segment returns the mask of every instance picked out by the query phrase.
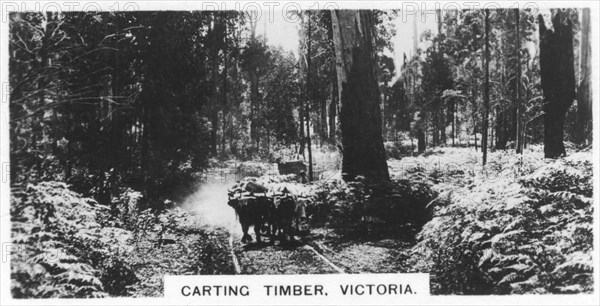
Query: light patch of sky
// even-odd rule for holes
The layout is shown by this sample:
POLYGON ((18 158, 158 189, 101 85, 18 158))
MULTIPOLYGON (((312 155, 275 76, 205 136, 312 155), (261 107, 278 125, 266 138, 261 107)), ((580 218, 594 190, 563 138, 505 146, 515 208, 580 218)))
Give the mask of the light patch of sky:
POLYGON ((262 11, 259 19, 258 17, 256 28, 256 34, 264 36, 266 35, 267 43, 276 47, 281 47, 286 51, 292 51, 296 57, 298 57, 299 47, 299 33, 300 23, 297 17, 292 15, 285 17, 283 10, 273 10, 271 16, 269 16, 267 11, 262 11))
MULTIPOLYGON (((396 35, 391 39, 394 46, 394 53, 386 49, 385 54, 393 58, 398 70, 401 66, 403 61, 404 53, 409 59, 413 54, 413 39, 414 19, 417 18, 418 47, 422 49, 428 48, 430 44, 426 41, 421 41, 420 36, 425 30, 430 30, 435 34, 437 30, 436 14, 427 13, 423 14, 418 13, 414 15, 405 15, 399 14, 397 18, 393 21, 396 31, 396 35)), ((262 11, 258 18, 256 32, 257 35, 266 35, 268 44, 278 47, 279 45, 286 51, 292 51, 297 57, 299 50, 299 32, 300 24, 296 16, 284 16, 284 12, 280 10, 274 10, 270 17, 267 11, 262 11)))
MULTIPOLYGON (((434 35, 437 34, 437 18, 434 11, 422 11, 426 13, 417 12, 416 14, 398 14, 398 16, 393 22, 395 26, 396 35, 391 39, 394 47, 393 53, 386 49, 385 54, 393 58, 396 69, 396 74, 394 81, 397 79, 403 62, 404 54, 410 59, 414 54, 413 46, 415 18, 417 30, 418 48, 425 50, 430 46, 430 42, 421 40, 421 34, 429 29, 434 35)), ((284 16, 284 12, 280 10, 275 10, 269 17, 267 11, 263 11, 257 23, 256 35, 266 35, 269 44, 277 47, 280 46, 286 51, 292 51, 297 57, 299 50, 299 30, 300 24, 296 16, 284 16)), ((545 19, 549 19, 549 10, 542 10, 541 12, 545 19)), ((534 55, 536 51, 532 42, 532 46, 526 45, 530 52, 534 55)))
POLYGON ((437 34, 437 20, 435 15, 429 11, 422 15, 419 11, 415 14, 398 14, 398 16, 393 22, 395 26, 396 35, 391 39, 394 47, 393 53, 387 51, 386 55, 393 57, 396 70, 396 75, 393 80, 397 79, 401 67, 403 63, 404 53, 409 60, 414 54, 414 30, 415 24, 417 29, 417 47, 421 49, 425 50, 430 46, 430 42, 421 40, 421 34, 429 29, 432 33, 437 34))

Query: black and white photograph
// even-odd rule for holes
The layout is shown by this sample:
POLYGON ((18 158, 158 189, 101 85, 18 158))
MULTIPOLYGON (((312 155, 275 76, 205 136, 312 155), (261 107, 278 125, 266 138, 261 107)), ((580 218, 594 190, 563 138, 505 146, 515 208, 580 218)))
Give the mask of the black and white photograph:
POLYGON ((268 303, 271 297, 291 304, 368 303, 405 304, 417 298, 444 305, 446 297, 477 296, 485 304, 509 296, 525 296, 524 304, 561 298, 572 305, 598 303, 598 36, 599 4, 591 2, 307 2, 129 2, 125 1, 73 2, 2 1, 1 62, 2 282, 3 304, 19 304, 26 300, 89 299, 92 303, 140 301, 146 298, 161 304, 268 303), (166 277, 186 281, 186 285, 167 285, 166 277), (410 280, 419 275, 425 285, 410 280))

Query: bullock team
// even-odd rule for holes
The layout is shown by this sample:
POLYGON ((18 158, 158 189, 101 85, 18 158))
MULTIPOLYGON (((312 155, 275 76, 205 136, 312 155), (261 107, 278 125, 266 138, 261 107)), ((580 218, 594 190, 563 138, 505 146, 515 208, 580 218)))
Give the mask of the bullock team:
POLYGON ((254 230, 257 242, 262 243, 261 236, 265 236, 269 237, 269 242, 273 245, 278 238, 281 242, 291 241, 295 241, 295 235, 301 235, 306 232, 300 230, 306 224, 306 206, 308 202, 308 197, 292 192, 293 188, 286 184, 271 184, 268 188, 254 181, 246 181, 237 183, 228 190, 228 205, 234 209, 242 228, 243 233, 242 242, 249 242, 253 240, 251 235, 248 232, 250 226, 254 226, 254 230))

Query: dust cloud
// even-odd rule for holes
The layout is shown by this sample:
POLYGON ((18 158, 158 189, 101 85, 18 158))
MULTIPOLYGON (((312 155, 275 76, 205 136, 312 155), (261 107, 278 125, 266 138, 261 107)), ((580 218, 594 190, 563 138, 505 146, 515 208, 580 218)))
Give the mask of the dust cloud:
POLYGON ((221 227, 227 230, 231 233, 236 233, 240 230, 240 226, 236 219, 235 211, 227 203, 228 200, 227 191, 229 184, 218 182, 208 182, 199 186, 198 190, 187 198, 186 198, 181 207, 196 217, 201 224, 216 227, 221 227))

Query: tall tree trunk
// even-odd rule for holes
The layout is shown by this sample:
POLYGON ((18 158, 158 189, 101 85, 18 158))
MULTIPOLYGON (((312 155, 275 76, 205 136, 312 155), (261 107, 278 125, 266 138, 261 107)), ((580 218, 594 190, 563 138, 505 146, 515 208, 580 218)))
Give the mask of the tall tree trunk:
POLYGON ((313 172, 312 151, 311 137, 310 130, 310 110, 309 103, 307 103, 305 116, 306 116, 306 142, 308 153, 308 180, 310 183, 313 179, 313 172))
POLYGON ((543 18, 540 14, 538 18, 540 32, 540 60, 541 80, 544 97, 544 152, 546 158, 556 158, 567 155, 563 141, 565 116, 575 97, 575 83, 573 38, 572 25, 570 19, 558 10, 552 20, 554 30, 546 28, 543 18))
POLYGON ((433 98, 437 101, 435 103, 434 101, 433 112, 432 125, 433 133, 432 138, 433 146, 435 147, 439 145, 439 135, 440 137, 439 128, 439 103, 437 94, 436 92, 436 96, 433 98))
POLYGON ((591 72, 592 62, 590 37, 591 31, 590 8, 583 8, 582 11, 581 36, 581 46, 580 67, 581 71, 580 76, 580 83, 577 92, 577 113, 575 139, 578 144, 583 144, 587 141, 591 142, 592 136, 592 103, 591 72))
POLYGON ((388 86, 387 82, 385 82, 383 93, 381 95, 381 119, 382 117, 381 124, 381 128, 383 140, 386 141, 387 136, 386 133, 386 118, 385 114, 386 108, 385 109, 387 100, 385 92, 388 86))
MULTIPOLYGON (((232 99, 233 105, 233 109, 235 110, 235 114, 239 114, 239 86, 239 60, 240 40, 239 38, 241 29, 235 27, 232 32, 235 44, 234 49, 232 53, 233 59, 233 72, 232 70, 233 78, 233 95, 232 99)), ((237 148, 236 137, 229 137, 229 145, 230 153, 234 156, 238 155, 237 148)), ((233 118, 234 114, 232 113, 231 127, 232 131, 236 129, 233 118)))
MULTIPOLYGON (((478 129, 477 128, 478 124, 477 119, 477 93, 476 80, 473 80, 472 89, 472 95, 471 99, 472 107, 472 120, 473 130, 475 149, 477 152, 478 148, 477 133, 478 129)), ((470 141, 469 139, 469 143, 470 145, 470 141)))
POLYGON ((364 176, 369 179, 376 180, 389 180, 389 175, 381 131, 381 115, 379 105, 379 90, 376 75, 376 59, 374 43, 375 39, 375 18, 371 10, 336 10, 332 15, 335 49, 337 66, 338 84, 341 95, 341 111, 340 116, 342 135, 343 156, 342 171, 344 180, 355 180, 357 176, 364 176))
POLYGON ((337 80, 334 74, 332 85, 332 90, 331 101, 329 107, 329 139, 331 143, 334 143, 336 138, 336 121, 337 111, 336 113, 337 108, 338 93, 337 80))
MULTIPOLYGON (((311 88, 311 81, 310 77, 311 71, 311 47, 312 43, 311 39, 312 31, 311 14, 308 10, 308 32, 307 39, 308 37, 307 46, 307 64, 306 87, 306 105, 305 109, 306 130, 306 138, 308 150, 308 180, 310 183, 313 179, 313 173, 312 150, 312 146, 310 132, 310 106, 309 91, 311 88)), ((313 96, 314 99, 314 93, 313 96)))
POLYGON ((489 101, 489 62, 490 58, 489 43, 489 9, 485 9, 485 30, 484 53, 484 71, 485 75, 484 94, 484 113, 482 121, 482 144, 481 146, 483 154, 482 162, 484 166, 487 161, 488 134, 489 101))
MULTIPOLYGON (((434 132, 435 130, 434 142, 436 145, 440 145, 445 146, 446 142, 446 118, 444 108, 444 102, 442 98, 443 91, 441 89, 436 95, 437 102, 436 105, 436 118, 434 124, 434 132)), ((443 20, 442 11, 441 9, 436 10, 438 31, 438 47, 437 45, 438 52, 441 52, 441 48, 440 46, 442 39, 443 20)))
MULTIPOLYGON (((117 184, 117 179, 120 173, 121 157, 123 145, 123 130, 119 111, 111 111, 109 115, 111 123, 111 147, 113 168, 113 172, 111 176, 110 187, 110 191, 111 193, 110 198, 117 197, 119 192, 117 184)), ((120 90, 121 86, 119 75, 120 77, 121 68, 120 53, 115 53, 113 60, 113 70, 110 83, 112 96, 116 97, 120 96, 120 90)), ((116 204, 112 207, 116 209, 116 204)))
POLYGON ((521 49, 520 26, 520 13, 519 9, 515 9, 515 21, 516 43, 515 42, 516 49, 516 56, 517 74, 515 78, 516 82, 515 91, 516 119, 516 153, 522 154, 523 150, 523 112, 520 94, 521 80, 521 59, 520 54, 521 49))
POLYGON ((420 154, 424 153, 426 149, 426 145, 425 132, 423 128, 421 127, 420 126, 417 130, 417 150, 418 154, 420 154))
MULTIPOLYGON (((251 143, 256 144, 255 152, 259 153, 259 135, 258 131, 259 127, 259 114, 258 110, 259 106, 259 84, 257 67, 255 66, 250 69, 249 77, 250 87, 250 133, 251 143)), ((256 21, 254 17, 250 16, 249 20, 251 31, 251 39, 252 41, 256 40, 256 21)))
POLYGON ((445 107, 443 103, 443 99, 440 98, 440 108, 439 106, 440 117, 438 123, 439 124, 438 129, 440 133, 440 141, 442 146, 445 146, 447 141, 446 128, 447 117, 445 111, 445 107))
POLYGON ((299 124, 300 131, 299 129, 300 135, 300 145, 298 151, 298 156, 302 155, 302 156, 304 160, 305 154, 305 140, 306 142, 305 135, 305 123, 304 125, 305 117, 305 112, 304 110, 306 106, 304 102, 302 102, 302 103, 299 107, 299 114, 300 126, 299 124))
POLYGON ((324 97, 319 97, 320 101, 320 117, 321 121, 320 125, 321 135, 321 143, 320 141, 321 147, 328 139, 328 131, 327 120, 328 116, 327 109, 327 99, 324 97))
POLYGON ((218 86, 217 87, 218 65, 218 44, 219 46, 218 39, 216 30, 218 19, 213 15, 213 22, 211 27, 209 31, 209 35, 213 34, 212 35, 211 58, 211 101, 212 99, 211 108, 211 154, 215 157, 217 155, 218 131, 218 104, 219 104, 217 92, 218 86))
MULTIPOLYGON (((507 105, 505 99, 502 99, 498 105, 496 105, 496 120, 495 124, 496 132, 496 139, 495 150, 505 150, 507 145, 508 139, 508 129, 507 125, 509 124, 507 114, 510 110, 510 105, 507 105)), ((497 70, 500 71, 500 80, 501 84, 507 84, 507 75, 506 66, 510 66, 510 57, 506 56, 502 56, 504 60, 497 60, 497 70)), ((502 49, 504 55, 508 53, 507 49, 510 45, 501 40, 502 49)), ((503 89, 502 93, 504 94, 508 91, 503 89)), ((502 88, 505 89, 509 86, 502 88)))
MULTIPOLYGON (((217 134, 219 124, 218 123, 218 106, 217 83, 217 65, 213 62, 212 82, 211 87, 212 94, 211 117, 211 154, 216 157, 217 153, 217 143, 218 139, 217 134)), ((215 60, 216 63, 216 57, 215 60)))
MULTIPOLYGON (((228 129, 228 122, 227 118, 230 110, 230 103, 227 98, 228 88, 227 89, 228 65, 228 54, 227 45, 225 42, 223 45, 223 62, 224 68, 222 74, 222 79, 223 83, 222 88, 222 116, 223 120, 222 125, 221 150, 221 158, 225 158, 226 152, 226 132, 228 129)), ((225 22, 225 36, 228 32, 227 22, 225 22)))
POLYGON ((453 98, 451 106, 452 108, 452 144, 453 148, 455 146, 456 130, 456 125, 457 105, 458 103, 453 98))

